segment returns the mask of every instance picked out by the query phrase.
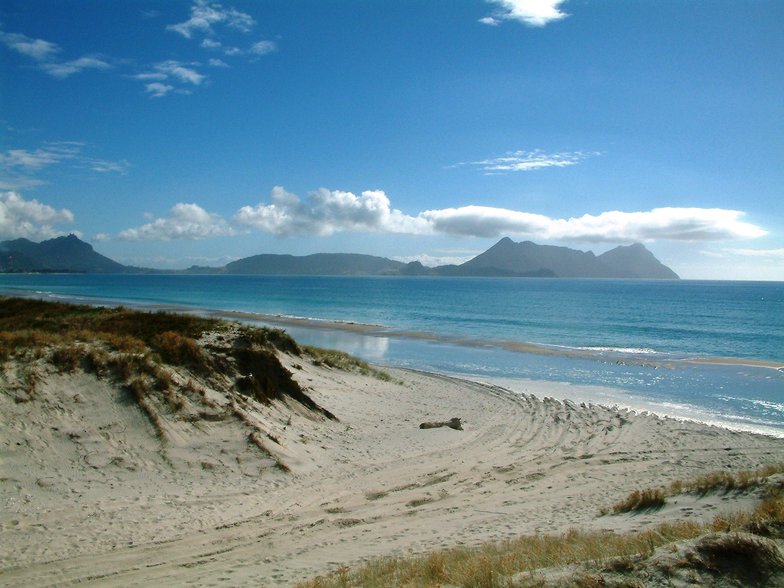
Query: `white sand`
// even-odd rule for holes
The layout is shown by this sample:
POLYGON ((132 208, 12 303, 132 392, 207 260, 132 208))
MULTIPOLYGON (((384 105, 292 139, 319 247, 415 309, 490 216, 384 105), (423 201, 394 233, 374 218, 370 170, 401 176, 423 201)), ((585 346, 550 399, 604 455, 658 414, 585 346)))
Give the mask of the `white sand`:
POLYGON ((0 501, 0 585, 50 586, 87 582, 91 585, 287 585, 372 556, 413 553, 536 532, 559 532, 570 528, 631 530, 671 517, 711 518, 720 510, 738 507, 730 497, 680 499, 656 514, 603 516, 598 513, 636 489, 658 486, 722 468, 749 469, 784 459, 784 440, 632 413, 512 394, 497 388, 434 375, 390 370, 402 385, 312 366, 300 358, 282 357, 313 398, 340 418, 337 422, 314 416, 295 403, 247 407, 249 417, 261 422, 269 435, 260 440, 273 458, 249 443, 247 429, 239 419, 166 420, 167 442, 162 445, 144 414, 117 389, 93 376, 45 374, 34 401, 15 403, 16 379, 11 365, 0 380, 0 501), (418 428, 419 422, 463 418, 464 430, 418 428), (290 474, 275 466, 275 458, 291 468, 290 474))

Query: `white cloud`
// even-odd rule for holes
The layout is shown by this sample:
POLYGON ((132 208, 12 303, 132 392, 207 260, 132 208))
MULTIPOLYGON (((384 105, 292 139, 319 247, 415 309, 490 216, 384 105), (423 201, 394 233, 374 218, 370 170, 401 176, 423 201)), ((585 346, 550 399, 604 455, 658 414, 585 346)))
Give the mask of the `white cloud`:
POLYGON ((208 212, 196 204, 190 203, 178 203, 172 208, 168 217, 156 219, 140 227, 127 229, 118 234, 118 239, 131 241, 144 240, 197 240, 215 237, 235 235, 236 231, 219 215, 208 212))
POLYGON ((252 45, 248 52, 249 54, 259 56, 265 55, 277 51, 277 46, 275 42, 267 40, 263 40, 257 42, 252 45))
POLYGON ((222 47, 222 43, 210 38, 206 38, 201 41, 201 46, 206 49, 219 49, 222 47))
POLYGON ((66 163, 72 167, 86 169, 101 173, 118 173, 125 176, 132 165, 126 160, 112 161, 88 157, 82 154, 85 144, 71 141, 47 143, 35 150, 21 149, 11 149, 0 153, 0 189, 10 189, 15 190, 34 187, 43 184, 42 180, 31 175, 41 173, 48 167, 66 163))
POLYGON ((772 260, 784 260, 784 248, 774 249, 758 249, 738 248, 736 249, 725 249, 726 252, 733 255, 747 257, 768 258, 772 260))
POLYGON ((208 60, 208 65, 212 67, 218 67, 225 68, 229 67, 229 65, 220 59, 212 58, 208 60))
POLYGON ((298 234, 307 234, 325 236, 338 232, 362 232, 427 233, 427 224, 421 219, 411 217, 391 208, 389 199, 382 190, 363 191, 359 197, 350 192, 332 191, 322 188, 309 194, 307 201, 303 201, 296 195, 277 185, 271 192, 271 204, 260 204, 241 208, 234 217, 236 222, 267 232, 283 236, 298 234))
POLYGON ((179 88, 173 84, 181 84, 199 86, 207 80, 207 76, 198 72, 194 67, 200 65, 196 63, 185 63, 175 60, 169 60, 152 65, 153 71, 145 72, 132 76, 136 79, 145 82, 145 91, 153 98, 163 97, 173 92, 189 95, 190 91, 179 88))
POLYGON ((82 144, 71 142, 65 142, 61 143, 50 143, 43 147, 32 151, 24 149, 12 149, 0 154, 0 170, 11 168, 24 168, 28 170, 37 170, 47 166, 59 163, 65 160, 72 159, 78 156, 80 152, 82 144))
POLYGON ((229 28, 245 32, 249 32, 255 24, 255 20, 250 15, 232 8, 225 8, 219 3, 206 0, 198 0, 191 6, 191 15, 189 19, 183 22, 167 26, 167 29, 178 33, 187 39, 191 39, 196 34, 211 35, 215 34, 215 25, 224 25, 229 28))
POLYGON ((87 69, 102 70, 112 69, 112 65, 102 58, 94 56, 84 56, 74 60, 65 62, 57 62, 41 63, 40 68, 48 74, 58 79, 64 79, 87 69))
POLYGON ((153 82, 145 85, 145 91, 150 94, 152 98, 157 98, 165 96, 170 92, 174 90, 174 87, 170 85, 164 84, 160 82, 153 82))
POLYGON ((423 211, 413 217, 393 208, 384 191, 365 191, 358 196, 350 192, 321 189, 311 193, 305 201, 279 186, 273 189, 269 203, 243 207, 233 216, 236 223, 281 236, 300 234, 327 236, 338 232, 375 232, 421 234, 444 234, 488 238, 510 235, 522 235, 543 240, 566 240, 590 242, 620 242, 665 240, 688 241, 714 241, 757 238, 767 234, 762 228, 741 220, 744 212, 721 209, 689 208, 660 208, 637 212, 609 211, 596 215, 587 214, 574 218, 556 218, 529 212, 482 206, 471 206, 423 211))
POLYGON ((54 43, 40 39, 33 39, 22 34, 16 33, 7 33, 0 30, 0 40, 9 48, 37 61, 46 61, 52 58, 61 51, 60 47, 54 43))
POLYGON ((525 171, 531 171, 553 167, 565 167, 577 164, 589 157, 601 154, 597 152, 565 152, 547 153, 537 149, 532 151, 519 150, 506 153, 502 156, 484 160, 457 164, 455 167, 469 165, 478 167, 489 175, 525 171))
POLYGON ((26 200, 16 192, 11 191, 0 194, 0 238, 4 239, 27 238, 33 240, 47 239, 63 233, 55 229, 54 225, 65 223, 72 223, 74 219, 72 212, 67 209, 56 210, 49 205, 43 204, 34 199, 26 200))
POLYGON ((494 26, 505 20, 513 20, 529 26, 542 27, 550 23, 564 18, 568 15, 559 9, 565 0, 485 0, 497 6, 492 15, 482 18, 479 22, 494 26))
POLYGON ((154 69, 160 74, 172 77, 181 82, 196 85, 200 85, 206 78, 206 76, 197 72, 191 66, 199 64, 187 64, 174 60, 168 60, 154 65, 154 69))
POLYGON ((85 159, 85 165, 90 169, 99 173, 116 173, 120 175, 127 175, 129 168, 130 170, 131 164, 126 160, 115 161, 95 159, 85 159))
POLYGON ((767 232, 757 226, 740 220, 744 212, 720 209, 688 208, 661 208, 637 212, 610 211, 595 215, 586 214, 579 218, 559 219, 532 213, 480 206, 467 206, 460 208, 426 211, 419 215, 430 223, 435 231, 442 233, 482 237, 494 237, 506 235, 526 235, 542 239, 569 240, 592 242, 617 242, 667 240, 688 241, 716 241, 734 239, 750 239, 764 236, 767 232))

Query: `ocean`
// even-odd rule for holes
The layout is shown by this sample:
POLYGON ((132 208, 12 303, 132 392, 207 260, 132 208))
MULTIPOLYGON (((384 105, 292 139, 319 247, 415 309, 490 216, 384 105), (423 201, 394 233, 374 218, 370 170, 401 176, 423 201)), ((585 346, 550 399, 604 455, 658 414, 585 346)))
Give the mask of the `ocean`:
POLYGON ((87 303, 185 311, 227 317, 254 324, 282 326, 300 342, 343 350, 378 364, 437 372, 498 384, 515 391, 628 408, 784 437, 784 282, 598 280, 491 278, 133 275, 20 275, 0 274, 0 294, 87 303))

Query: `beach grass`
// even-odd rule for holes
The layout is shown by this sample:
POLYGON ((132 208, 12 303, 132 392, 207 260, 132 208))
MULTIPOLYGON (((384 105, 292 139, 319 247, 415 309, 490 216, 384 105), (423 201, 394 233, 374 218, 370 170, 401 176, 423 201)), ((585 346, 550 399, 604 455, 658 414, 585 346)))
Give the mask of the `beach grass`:
MULTIPOLYGON (((488 588, 560 585, 579 586, 608 586, 604 574, 617 573, 628 576, 628 583, 614 585, 642 586, 633 574, 657 548, 718 533, 709 544, 716 558, 735 557, 741 551, 749 558, 766 558, 766 546, 760 538, 780 535, 784 519, 784 491, 776 484, 769 484, 766 478, 761 478, 758 486, 766 485, 766 496, 754 509, 716 517, 707 523, 680 521, 662 523, 641 532, 625 533, 571 530, 562 534, 525 535, 515 539, 485 543, 478 546, 437 550, 421 556, 376 558, 353 569, 343 565, 330 574, 297 584, 298 588, 315 588, 408 586, 431 587, 448 585, 488 588), (588 571, 577 571, 561 583, 547 583, 540 571, 568 566, 573 564, 588 565, 588 571), (759 554, 747 552, 757 550, 759 554)), ((655 506, 665 494, 659 489, 650 498, 655 506)), ((758 470, 778 473, 778 465, 758 470)), ((639 496, 640 504, 645 503, 647 498, 639 496)))
POLYGON ((636 490, 631 493, 623 500, 616 503, 612 509, 614 513, 638 512, 657 509, 663 507, 667 501, 665 493, 662 489, 645 489, 643 490, 636 490))
POLYGON ((302 350, 305 355, 309 356, 315 365, 324 366, 344 371, 353 372, 363 375, 372 377, 382 381, 392 381, 392 377, 386 372, 373 367, 366 362, 341 351, 330 350, 308 345, 302 346, 302 350))
MULTIPOLYGON (((330 418, 335 416, 317 405, 304 391, 276 356, 277 351, 300 356, 303 350, 284 330, 274 328, 241 326, 218 319, 166 312, 144 312, 121 307, 111 308, 70 304, 21 298, 0 298, 0 360, 23 356, 27 360, 43 358, 60 373, 72 373, 80 369, 102 377, 111 377, 121 384, 149 417, 160 437, 164 436, 154 404, 176 410, 184 402, 172 392, 172 368, 184 368, 191 377, 208 380, 217 377, 230 378, 238 392, 266 404, 278 398, 289 397, 330 418), (159 403, 153 402, 150 392, 166 392, 159 403), (201 340, 207 334, 223 344, 201 340)), ((335 368, 372 374, 382 378, 381 373, 347 354, 314 348, 311 352, 317 361, 335 368)), ((18 396, 20 402, 34 397, 34 380, 29 393, 18 396)))

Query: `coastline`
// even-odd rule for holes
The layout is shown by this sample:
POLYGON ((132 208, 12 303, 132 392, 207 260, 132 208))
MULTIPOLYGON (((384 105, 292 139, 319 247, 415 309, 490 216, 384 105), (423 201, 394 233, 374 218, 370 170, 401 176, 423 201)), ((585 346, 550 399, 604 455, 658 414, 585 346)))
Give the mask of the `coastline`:
POLYGON ((609 516, 601 513, 635 489, 653 487, 721 469, 750 469, 781 460, 784 440, 625 410, 558 400, 532 385, 527 395, 451 376, 389 368, 394 381, 386 382, 305 362, 299 357, 280 354, 281 361, 307 389, 312 398, 340 420, 321 419, 291 403, 246 408, 268 431, 264 448, 287 466, 285 472, 238 438, 239 421, 163 421, 170 441, 162 444, 131 406, 111 402, 117 396, 107 381, 84 375, 42 374, 39 399, 19 405, 3 394, 1 409, 10 421, 1 434, 5 452, 0 487, 5 507, 0 523, 6 549, 0 563, 0 585, 69 585, 89 580, 96 585, 141 585, 194 582, 217 585, 287 585, 377 556, 425 553, 434 548, 474 544, 532 533, 558 533, 573 528, 622 532, 641 530, 667 520, 703 521, 758 501, 755 493, 733 497, 684 495, 658 512, 609 516), (463 430, 419 428, 420 422, 462 418, 463 430))
POLYGON ((245 324, 285 329, 300 342, 344 351, 375 364, 448 374, 476 381, 515 380, 509 387, 517 390, 538 381, 547 386, 561 384, 563 398, 579 398, 587 402, 645 410, 658 414, 746 431, 784 436, 784 406, 778 398, 784 381, 784 367, 781 362, 762 360, 665 354, 646 349, 618 349, 603 347, 576 347, 465 337, 397 329, 383 325, 237 310, 199 307, 139 300, 124 300, 28 291, 15 294, 38 299, 102 306, 122 305, 143 311, 166 311, 239 321, 245 324))

